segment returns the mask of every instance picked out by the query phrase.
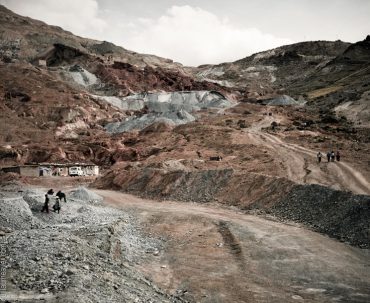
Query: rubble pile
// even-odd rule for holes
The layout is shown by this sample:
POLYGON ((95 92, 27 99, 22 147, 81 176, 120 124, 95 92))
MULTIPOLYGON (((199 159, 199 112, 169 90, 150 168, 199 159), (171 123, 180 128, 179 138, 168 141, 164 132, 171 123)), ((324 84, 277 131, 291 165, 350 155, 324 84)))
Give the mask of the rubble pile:
POLYGON ((302 105, 306 102, 304 101, 298 100, 298 101, 287 95, 282 95, 280 96, 275 97, 277 98, 269 99, 264 101, 263 104, 267 105, 276 106, 296 105, 302 105))
POLYGON ((368 230, 364 226, 369 226, 370 218, 370 196, 362 195, 357 195, 347 192, 334 190, 320 185, 296 185, 290 192, 271 208, 271 213, 281 218, 303 223, 317 231, 338 239, 363 248, 370 248, 370 240, 368 230))
POLYGON ((86 188, 86 187, 81 186, 76 189, 72 191, 69 193, 69 197, 76 200, 84 201, 86 202, 87 201, 91 203, 101 203, 103 200, 103 198, 86 188))
MULTIPOLYGON (((6 296, 7 302, 13 302, 12 298, 26 298, 30 300, 43 300, 49 302, 122 302, 123 297, 127 302, 182 302, 180 298, 173 297, 165 293, 135 270, 132 262, 144 258, 149 251, 152 255, 163 247, 163 239, 149 238, 143 234, 135 223, 135 219, 129 214, 119 210, 99 205, 92 205, 89 201, 102 201, 102 198, 85 188, 81 187, 73 191, 66 202, 61 202, 61 213, 40 213, 44 199, 40 191, 26 190, 22 192, 5 192, 0 203, 1 211, 0 231, 7 244, 8 250, 5 262, 9 280, 6 296)), ((52 195, 50 206, 54 203, 52 195)))
POLYGON ((42 223, 38 219, 34 217, 29 206, 25 200, 21 197, 16 197, 8 198, 10 197, 5 197, 0 199, 0 217, 1 227, 13 230, 20 230, 41 227, 42 223))

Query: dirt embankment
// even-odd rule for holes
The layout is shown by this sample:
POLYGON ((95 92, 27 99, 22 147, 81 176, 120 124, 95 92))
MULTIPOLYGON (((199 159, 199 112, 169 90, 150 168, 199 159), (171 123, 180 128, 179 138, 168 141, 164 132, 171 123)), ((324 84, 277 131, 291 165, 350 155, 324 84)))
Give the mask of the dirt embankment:
POLYGON ((116 170, 109 171, 106 175, 99 179, 94 184, 95 187, 103 189, 114 189, 153 199, 183 201, 187 202, 190 201, 201 203, 215 201, 229 205, 237 205, 243 209, 247 209, 253 206, 266 205, 270 205, 289 190, 294 185, 291 181, 281 178, 275 178, 263 175, 250 173, 246 174, 232 169, 198 170, 194 171, 186 171, 182 170, 170 171, 162 169, 143 168, 143 169, 116 170))
POLYGON ((369 227, 370 217, 370 197, 365 195, 356 195, 349 192, 335 190, 319 185, 298 185, 286 179, 250 173, 246 174, 232 169, 187 171, 180 170, 174 171, 168 171, 163 169, 139 168, 111 171, 94 183, 95 187, 103 189, 115 189, 143 197, 162 200, 189 201, 201 203, 210 202, 216 202, 228 206, 235 206, 243 210, 258 210, 269 213, 281 219, 286 219, 302 223, 319 232, 360 247, 370 247, 369 227))

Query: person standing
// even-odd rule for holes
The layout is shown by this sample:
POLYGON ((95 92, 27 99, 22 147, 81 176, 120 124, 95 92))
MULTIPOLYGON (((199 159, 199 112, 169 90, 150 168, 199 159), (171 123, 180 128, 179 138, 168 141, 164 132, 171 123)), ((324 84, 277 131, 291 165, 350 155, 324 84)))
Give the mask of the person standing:
POLYGON ((333 150, 331 153, 331 161, 334 162, 335 160, 335 154, 333 150))
POLYGON ((41 211, 42 212, 47 211, 45 212, 49 213, 49 204, 50 198, 49 200, 48 194, 45 194, 45 201, 43 207, 41 211))
POLYGON ((331 153, 329 152, 327 152, 326 156, 327 154, 327 161, 330 162, 331 157, 331 153))
POLYGON ((322 155, 323 154, 319 151, 317 154, 318 163, 321 163, 322 155))
POLYGON ((340 154, 339 149, 336 153, 336 159, 339 163, 341 155, 340 154))
POLYGON ((58 214, 60 213, 60 209, 61 209, 60 205, 60 201, 59 198, 56 198, 56 201, 54 205, 53 204, 53 208, 54 212, 58 212, 58 214))

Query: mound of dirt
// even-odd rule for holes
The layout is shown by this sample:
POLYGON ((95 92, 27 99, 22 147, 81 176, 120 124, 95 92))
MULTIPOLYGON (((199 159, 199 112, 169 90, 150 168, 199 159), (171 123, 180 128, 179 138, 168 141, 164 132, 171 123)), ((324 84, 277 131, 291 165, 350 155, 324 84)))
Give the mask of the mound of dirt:
POLYGON ((184 110, 180 110, 176 112, 152 113, 146 114, 139 117, 129 117, 126 121, 122 122, 115 122, 109 123, 105 126, 106 130, 110 133, 117 133, 126 132, 134 130, 141 130, 150 126, 155 123, 163 123, 172 126, 180 125, 189 123, 195 121, 195 117, 188 112, 184 110))
MULTIPOLYGON (((160 239, 149 237, 140 233, 135 221, 132 217, 122 210, 98 205, 87 204, 83 201, 72 200, 66 203, 62 202, 62 208, 60 214, 52 213, 42 213, 38 210, 32 214, 26 202, 20 197, 18 191, 6 191, 6 196, 19 197, 0 200, 0 231, 6 231, 5 241, 7 250, 5 258, 5 263, 8 269, 7 288, 1 297, 7 302, 34 302, 38 301, 53 302, 103 302, 107 297, 109 302, 184 302, 168 294, 163 291, 128 264, 137 260, 146 257, 146 251, 156 251, 163 245, 160 239), (36 219, 40 219, 40 224, 29 227, 36 219), (11 232, 16 228, 18 232, 11 232)), ((43 191, 26 188, 23 193, 28 203, 33 205, 37 208, 43 204, 43 191)), ((74 195, 80 198, 85 197, 100 197, 83 188, 79 188, 74 195)))
POLYGON ((304 103, 299 101, 298 101, 287 95, 284 95, 271 99, 266 100, 262 103, 266 105, 276 106, 295 105, 300 105, 304 103))
POLYGON ((91 203, 101 203, 103 200, 104 199, 100 196, 91 191, 86 188, 81 186, 75 190, 71 191, 68 196, 72 199, 85 201, 91 203))
POLYGON ((29 206, 23 197, 19 197, 8 198, 4 198, 0 199, 0 226, 14 230, 23 230, 41 227, 42 223, 37 219, 33 215, 29 206))
POLYGON ((334 108, 334 110, 337 116, 340 117, 344 116, 349 121, 353 122, 354 126, 359 127, 365 127, 370 128, 370 91, 365 91, 362 95, 360 99, 355 101, 349 101, 341 104, 334 108))
POLYGON ((235 205, 242 209, 248 209, 268 206, 273 204, 290 191, 294 183, 284 178, 279 178, 253 173, 246 173, 231 169, 215 169, 197 170, 186 168, 184 165, 185 161, 173 160, 167 160, 162 163, 162 165, 142 168, 138 167, 131 167, 114 169, 95 181, 94 187, 105 189, 113 189, 120 190, 144 197, 163 200, 189 201, 201 203, 206 202, 217 201, 226 205, 235 205))
POLYGON ((275 215, 279 217, 303 223, 311 227, 315 230, 354 245, 366 248, 370 248, 370 239, 369 235, 370 219, 370 196, 362 195, 355 195, 349 192, 338 191, 319 185, 296 185, 290 192, 271 208, 271 212, 275 215))
MULTIPOLYGON (((127 171, 116 172, 112 171, 93 184, 100 188, 118 188, 124 191, 146 197, 168 200, 204 202, 212 201, 217 193, 227 184, 228 180, 233 173, 232 169, 218 170, 194 171, 156 169, 147 168, 143 169, 134 169, 127 171)), ((164 165, 170 165, 170 162, 164 165)))

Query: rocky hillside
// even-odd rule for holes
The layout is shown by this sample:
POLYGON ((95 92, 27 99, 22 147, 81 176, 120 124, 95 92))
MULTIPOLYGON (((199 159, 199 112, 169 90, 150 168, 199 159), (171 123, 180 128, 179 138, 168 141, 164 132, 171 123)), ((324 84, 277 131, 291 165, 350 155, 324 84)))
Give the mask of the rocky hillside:
POLYGON ((79 37, 56 26, 51 26, 41 21, 36 20, 18 15, 9 10, 0 4, 0 34, 1 46, 0 57, 6 60, 17 59, 22 59, 30 61, 40 58, 47 58, 49 64, 57 64, 55 58, 49 58, 55 44, 58 53, 68 55, 77 54, 81 56, 93 55, 103 60, 111 56, 111 60, 123 61, 129 64, 141 67, 149 66, 167 68, 181 68, 181 64, 175 63, 170 60, 151 55, 143 55, 130 51, 106 41, 98 41, 79 37))
POLYGON ((256 54, 235 62, 190 69, 161 58, 133 53, 110 43, 81 38, 59 28, 21 16, 0 7, 1 38, 0 53, 0 103, 1 107, 0 164, 5 165, 34 162, 93 162, 105 168, 122 162, 139 163, 160 167, 168 161, 185 161, 185 167, 198 169, 223 168, 243 170, 278 177, 287 177, 296 182, 324 184, 339 189, 349 189, 359 193, 366 192, 366 185, 359 179, 353 184, 345 184, 344 180, 330 177, 331 169, 316 170, 314 161, 305 159, 316 150, 340 149, 355 150, 349 160, 368 177, 368 170, 363 164, 369 151, 368 106, 368 58, 369 39, 354 44, 320 41, 299 43, 256 54), (310 149, 304 152, 287 144, 298 143, 310 149), (219 156, 226 161, 216 163, 207 159, 219 156), (289 164, 292 156, 298 165, 289 164), (279 155, 274 151, 280 143, 279 155), (236 105, 234 101, 247 101, 236 105))
POLYGON ((225 63, 213 66, 208 65, 200 66, 197 71, 197 76, 201 79, 208 79, 226 84, 231 87, 238 88, 245 92, 246 97, 259 97, 285 89, 293 83, 306 78, 312 74, 316 73, 318 69, 326 64, 344 52, 350 44, 339 41, 332 42, 326 41, 314 41, 310 42, 305 42, 279 47, 274 49, 258 53, 231 63, 225 63))
POLYGON ((332 42, 328 41, 316 41, 297 43, 258 53, 237 61, 212 66, 210 65, 200 66, 194 72, 199 79, 204 79, 238 89, 244 94, 245 98, 263 98, 272 94, 286 93, 296 98, 300 96, 308 100, 322 100, 327 103, 327 96, 336 93, 343 99, 348 99, 352 100, 359 97, 366 89, 369 78, 369 52, 370 35, 365 40, 352 44, 339 41, 332 42))
POLYGON ((213 90, 228 93, 225 89, 216 84, 198 81, 184 71, 180 64, 155 56, 138 54, 117 46, 111 43, 82 38, 55 26, 50 26, 40 21, 18 15, 0 5, 0 105, 1 111, 0 162, 4 165, 33 162, 51 162, 92 161, 101 165, 111 165, 115 154, 122 153, 123 144, 120 139, 112 138, 103 127, 108 123, 120 122, 129 116, 140 117, 145 111, 126 110, 113 106, 99 97, 122 97, 133 93, 193 90, 213 90))
POLYGON ((40 60, 44 60, 47 66, 54 67, 69 65, 77 63, 98 75, 109 88, 115 88, 113 92, 126 95, 134 91, 138 92, 146 90, 182 90, 220 88, 212 83, 198 83, 188 74, 184 70, 181 64, 175 63, 171 60, 162 58, 152 55, 139 54, 105 41, 98 41, 79 37, 58 27, 48 25, 40 21, 18 15, 0 5, 0 59, 4 62, 22 61, 38 64, 40 60))

